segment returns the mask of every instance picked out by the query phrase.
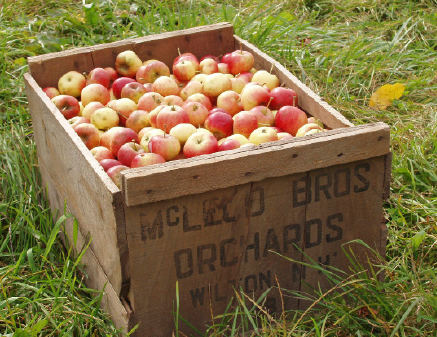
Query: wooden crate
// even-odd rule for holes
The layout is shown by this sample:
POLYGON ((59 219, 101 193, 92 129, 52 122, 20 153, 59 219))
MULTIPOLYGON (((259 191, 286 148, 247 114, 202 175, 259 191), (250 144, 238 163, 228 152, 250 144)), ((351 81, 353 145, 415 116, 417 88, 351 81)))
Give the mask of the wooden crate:
MULTIPOLYGON (((38 153, 40 170, 51 208, 63 212, 65 200, 68 211, 75 215, 80 225, 76 249, 91 239, 90 246, 83 257, 90 287, 106 290, 102 306, 111 316, 117 326, 129 329, 140 323, 136 336, 169 336, 174 328, 174 317, 177 281, 180 295, 180 315, 202 331, 211 321, 211 313, 220 314, 240 287, 250 296, 256 298, 278 282, 282 288, 293 290, 306 290, 308 286, 330 287, 320 272, 283 258, 288 257, 296 261, 306 261, 302 252, 310 258, 323 264, 346 270, 349 266, 342 250, 342 245, 357 238, 384 254, 386 238, 382 204, 388 194, 391 169, 389 127, 383 123, 355 126, 303 84, 280 64, 247 42, 234 35, 231 24, 223 23, 214 25, 71 50, 29 58, 29 73, 24 76, 38 153), (198 56, 209 54, 220 55, 240 48, 254 53, 256 69, 271 69, 285 85, 298 92, 300 108, 323 122, 331 131, 310 136, 264 144, 258 147, 170 162, 161 165, 123 171, 121 191, 115 186, 41 88, 47 86, 56 86, 59 78, 66 72, 72 70, 86 72, 95 67, 113 66, 117 54, 125 50, 134 50, 143 60, 157 58, 171 66, 178 50, 192 52, 198 56)), ((281 311, 282 305, 278 292, 274 288, 268 295, 266 305, 273 311, 281 311)), ((286 309, 303 307, 308 304, 286 295, 283 301, 286 309)), ((355 244, 357 256, 365 262, 367 252, 355 244)), ((64 230, 68 236, 73 237, 72 223, 67 223, 64 230)), ((181 330, 189 333, 187 327, 181 323, 181 330)))

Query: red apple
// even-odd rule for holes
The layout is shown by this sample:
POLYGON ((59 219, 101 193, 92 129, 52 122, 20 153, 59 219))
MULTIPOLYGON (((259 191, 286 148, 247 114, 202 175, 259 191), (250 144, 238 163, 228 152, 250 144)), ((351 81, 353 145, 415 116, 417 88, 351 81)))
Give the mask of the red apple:
POLYGON ((252 112, 246 111, 242 111, 238 113, 233 117, 234 124, 233 122, 233 133, 236 134, 240 134, 248 138, 254 130, 258 128, 258 120, 255 114, 250 113, 252 112))
POLYGON ((243 110, 243 106, 241 100, 240 95, 236 92, 232 90, 228 90, 220 94, 217 98, 217 107, 221 108, 225 110, 230 114, 233 116, 243 110))
POLYGON ((156 120, 156 124, 158 128, 164 131, 169 132, 172 128, 178 124, 183 123, 189 123, 190 121, 187 111, 183 108, 175 105, 176 106, 166 106, 160 110, 157 116, 156 120))
POLYGON ((81 101, 84 107, 91 102, 99 102, 105 105, 110 101, 110 95, 108 89, 102 85, 97 83, 92 83, 83 88, 81 94, 81 101))
POLYGON ((138 102, 138 109, 143 110, 150 112, 159 106, 165 104, 165 100, 163 96, 158 93, 154 92, 148 92, 141 97, 138 102))
POLYGON ((218 150, 219 151, 223 151, 236 149, 240 147, 241 145, 241 144, 238 140, 234 139, 229 139, 227 138, 219 145, 218 150))
POLYGON ((186 158, 191 158, 197 156, 206 154, 210 154, 218 151, 218 147, 217 140, 212 134, 203 132, 196 132, 189 137, 186 142, 183 148, 183 153, 186 158))
POLYGON ((264 106, 256 106, 250 110, 250 113, 254 114, 256 117, 258 121, 258 125, 259 127, 264 126, 273 126, 275 119, 274 115, 273 114, 270 109, 264 106))
POLYGON ((204 125, 206 129, 213 133, 214 136, 218 139, 225 138, 233 134, 233 121, 232 116, 226 113, 222 112, 216 112, 209 115, 206 119, 204 125))
POLYGON ((219 72, 225 74, 230 74, 230 72, 229 65, 226 63, 218 63, 217 66, 219 72))
POLYGON ((53 87, 46 87, 42 89, 45 94, 51 99, 56 96, 60 95, 60 93, 57 88, 53 87))
POLYGON ((132 83, 127 83, 122 89, 121 94, 121 98, 126 98, 130 99, 136 103, 138 103, 139 100, 147 91, 143 84, 136 82, 130 82, 132 83))
POLYGON ((107 73, 110 79, 110 83, 108 87, 108 88, 112 87, 113 82, 119 77, 117 71, 112 67, 105 67, 104 69, 107 73))
POLYGON ((196 72, 197 71, 199 70, 199 61, 195 55, 191 53, 183 53, 181 54, 175 58, 173 64, 175 64, 182 61, 188 61, 192 63, 196 72))
POLYGON ((58 82, 58 89, 61 95, 67 95, 75 97, 79 97, 83 88, 86 86, 86 77, 82 74, 76 71, 70 71, 61 76, 58 82))
POLYGON ((125 126, 133 130, 137 133, 142 129, 149 126, 150 124, 148 117, 149 114, 150 113, 144 110, 134 110, 127 119, 125 125, 125 126))
POLYGON ((270 108, 273 110, 279 110, 281 107, 286 106, 297 106, 298 104, 298 99, 297 95, 295 91, 289 88, 282 87, 278 87, 271 90, 270 94, 273 98, 270 104, 270 108))
POLYGON ((284 131, 289 133, 293 136, 295 136, 300 127, 306 124, 308 119, 305 112, 294 106, 283 106, 277 111, 275 118, 275 126, 279 127, 284 131))
POLYGON ((83 123, 78 125, 74 128, 74 130, 78 135, 87 147, 89 149, 91 149, 97 146, 99 146, 100 142, 100 135, 99 131, 93 124, 87 123, 83 123))
POLYGON ((159 77, 164 76, 170 76, 170 70, 168 66, 164 63, 156 60, 153 60, 146 65, 142 65, 138 70, 136 74, 136 81, 143 84, 146 83, 154 83, 159 77))
POLYGON ((270 93, 268 89, 262 86, 255 84, 247 84, 243 89, 240 95, 244 110, 248 111, 258 105, 267 104, 270 100, 270 93))
POLYGON ((185 103, 192 102, 196 102, 200 103, 205 106, 208 110, 211 110, 212 108, 212 104, 209 98, 205 95, 201 93, 197 93, 192 95, 191 95, 186 99, 185 103))
POLYGON ((106 171, 108 175, 114 183, 118 188, 121 188, 121 178, 120 173, 121 171, 129 169, 130 168, 124 165, 117 165, 110 168, 106 171))
POLYGON ((228 63, 231 57, 231 54, 233 53, 228 53, 224 55, 223 55, 221 59, 221 62, 224 63, 228 63))
POLYGON ((51 100, 67 120, 79 115, 80 109, 79 101, 74 97, 69 95, 60 95, 53 97, 51 100))
POLYGON ((254 64, 254 58, 252 54, 250 52, 241 50, 237 50, 233 52, 232 52, 229 58, 226 63, 229 65, 230 73, 236 75, 244 72, 248 72, 253 68, 254 64))
POLYGON ((142 65, 142 61, 135 52, 130 50, 125 51, 118 54, 115 60, 115 68, 118 73, 122 76, 134 78, 138 70, 142 65))
POLYGON ((148 145, 150 153, 155 153, 159 154, 167 161, 174 159, 179 153, 181 149, 180 141, 175 137, 170 135, 157 135, 150 138, 148 145))
POLYGON ((173 105, 182 106, 184 103, 184 101, 180 96, 176 95, 169 95, 164 97, 164 104, 167 105, 173 105))
POLYGON ((199 70, 201 73, 208 74, 213 74, 218 72, 218 63, 214 60, 210 58, 206 58, 199 63, 199 70))
POLYGON ((187 83, 187 85, 182 89, 180 93, 180 97, 184 100, 187 100, 188 97, 194 94, 203 92, 203 84, 199 82, 194 80, 187 83))
POLYGON ((76 116, 68 120, 69 125, 70 124, 73 129, 78 125, 84 123, 90 123, 90 121, 86 118, 82 116, 76 116))
POLYGON ((115 159, 115 158, 111 151, 107 148, 103 146, 96 146, 90 150, 91 153, 98 162, 99 162, 105 159, 115 159))
POLYGON ((137 143, 133 142, 129 142, 124 144, 119 148, 117 155, 117 158, 122 164, 126 166, 131 167, 131 163, 135 156, 142 153, 146 153, 145 152, 141 145, 137 143))
POLYGON ((111 167, 119 165, 123 165, 118 160, 109 158, 107 159, 102 159, 99 163, 103 168, 106 173, 111 167))
POLYGON ((143 148, 145 152, 150 152, 148 145, 149 142, 152 137, 156 135, 165 135, 165 132, 160 129, 153 128, 153 129, 146 132, 144 134, 141 138, 140 140, 140 144, 143 148))
POLYGON ((94 83, 100 84, 104 86, 105 88, 109 88, 110 82, 110 76, 109 74, 105 69, 100 67, 95 67, 97 68, 92 69, 88 75, 87 78, 87 85, 94 83))
POLYGON ((235 77, 242 80, 247 84, 251 82, 253 77, 253 73, 249 72, 244 72, 239 74, 235 77))
POLYGON ((197 102, 186 102, 183 106, 183 107, 187 112, 189 117, 189 121, 193 126, 197 127, 204 124, 206 118, 208 117, 209 113, 208 109, 202 104, 197 102))
POLYGON ((121 92, 124 86, 127 84, 136 81, 132 78, 126 77, 119 77, 113 82, 112 87, 112 92, 116 99, 120 99, 121 97, 121 92))
POLYGON ((105 132, 101 137, 101 145, 106 147, 111 150, 113 155, 117 156, 119 150, 122 145, 126 143, 131 142, 139 143, 138 135, 132 130, 128 128, 122 127, 115 127, 105 132))
POLYGON ((150 126, 157 128, 157 117, 159 113, 166 105, 159 105, 149 113, 148 118, 150 126))
POLYGON ((215 61, 216 63, 220 63, 220 59, 217 56, 209 54, 207 55, 205 55, 201 57, 199 61, 201 62, 202 61, 206 59, 211 59, 215 61))
POLYGON ((165 163, 165 159, 159 154, 155 153, 141 153, 143 154, 139 154, 135 157, 134 158, 131 163, 131 168, 134 168, 143 167, 155 164, 165 163))

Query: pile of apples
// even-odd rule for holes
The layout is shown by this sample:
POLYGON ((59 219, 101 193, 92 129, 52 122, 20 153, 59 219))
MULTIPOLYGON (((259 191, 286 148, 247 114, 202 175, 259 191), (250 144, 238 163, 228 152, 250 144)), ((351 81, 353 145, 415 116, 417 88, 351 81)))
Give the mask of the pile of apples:
POLYGON ((130 50, 122 52, 116 57, 115 67, 94 68, 87 75, 71 70, 59 78, 58 87, 47 87, 43 89, 117 186, 120 187, 120 172, 126 169, 139 167, 249 146, 255 146, 262 143, 325 131, 323 124, 313 117, 308 118, 305 112, 298 108, 298 96, 292 89, 280 86, 278 77, 265 70, 254 70, 254 55, 240 49, 220 57, 207 55, 199 60, 193 53, 184 53, 175 58, 172 69, 159 60, 142 61, 135 52, 130 50))

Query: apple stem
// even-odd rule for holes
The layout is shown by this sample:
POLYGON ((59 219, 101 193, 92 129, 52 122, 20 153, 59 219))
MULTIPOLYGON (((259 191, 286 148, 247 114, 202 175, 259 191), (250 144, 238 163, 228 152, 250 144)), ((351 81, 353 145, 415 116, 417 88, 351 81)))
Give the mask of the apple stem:
POLYGON ((269 108, 269 106, 274 97, 270 97, 269 101, 266 106, 266 108, 269 108))
POLYGON ((296 96, 293 96, 293 106, 296 106, 296 96))
POLYGON ((285 83, 284 82, 279 86, 281 87, 285 87, 285 83))
POLYGON ((167 126, 167 124, 165 124, 164 127, 164 136, 163 137, 165 138, 167 126))
POLYGON ((177 48, 178 54, 180 57, 181 55, 180 48, 179 47, 177 48))
POLYGON ((240 43, 240 52, 242 55, 243 51, 242 48, 242 44, 240 41, 239 45, 240 43))

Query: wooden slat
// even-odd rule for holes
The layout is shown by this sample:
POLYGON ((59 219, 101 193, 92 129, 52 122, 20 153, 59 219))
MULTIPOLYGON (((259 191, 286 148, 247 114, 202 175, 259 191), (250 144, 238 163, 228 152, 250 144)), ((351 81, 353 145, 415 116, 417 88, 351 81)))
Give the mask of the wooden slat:
POLYGON ((29 74, 25 74, 25 80, 30 112, 32 116, 34 135, 40 161, 47 169, 51 180, 61 195, 66 198, 70 209, 79 221, 82 231, 92 235, 91 247, 117 293, 120 293, 124 279, 128 278, 128 271, 123 269, 126 263, 127 256, 119 254, 127 253, 124 220, 122 204, 121 191, 116 187, 59 111, 38 86, 34 80, 29 74))
POLYGON ((29 70, 36 81, 41 87, 56 86, 60 77, 68 71, 73 70, 81 72, 88 72, 95 67, 114 67, 115 58, 121 52, 127 50, 133 50, 144 60, 155 58, 160 60, 171 66, 178 53, 178 46, 182 52, 191 52, 200 57, 209 53, 213 54, 220 53, 223 48, 231 49, 233 45, 233 28, 231 24, 225 22, 212 25, 153 35, 87 47, 76 48, 60 52, 46 54, 28 58, 29 70))
MULTIPOLYGON (((117 328, 122 329, 127 332, 129 318, 128 312, 120 300, 119 295, 114 289, 96 257, 91 247, 88 247, 83 254, 81 260, 86 275, 85 282, 88 288, 96 290, 98 292, 103 291, 104 294, 100 303, 101 308, 109 315, 117 328)), ((60 194, 50 177, 49 171, 40 160, 39 167, 41 174, 43 187, 52 210, 59 210, 58 217, 63 214, 65 197, 60 194)), ((83 233, 80 227, 77 233, 76 244, 74 246, 74 234, 73 221, 69 217, 63 227, 63 235, 64 243, 72 245, 74 254, 80 253, 85 246, 89 243, 89 237, 83 233)), ((70 209, 67 207, 65 212, 71 213, 70 209)))
POLYGON ((298 95, 298 103, 301 108, 315 117, 323 121, 326 126, 333 129, 343 127, 353 126, 353 124, 320 97, 311 90, 281 64, 251 44, 235 35, 235 48, 239 48, 240 42, 244 50, 247 50, 254 54, 255 60, 255 69, 261 69, 268 70, 272 69, 272 73, 276 75, 279 79, 281 84, 284 83, 285 87, 288 87, 294 90, 298 95))
POLYGON ((217 189, 290 174, 369 158, 375 156, 383 155, 389 153, 389 128, 384 122, 340 129, 314 135, 269 143, 250 149, 240 149, 230 152, 221 153, 170 162, 138 169, 127 170, 122 173, 122 188, 126 205, 131 206, 167 199, 175 198, 184 195, 195 194, 217 189))

